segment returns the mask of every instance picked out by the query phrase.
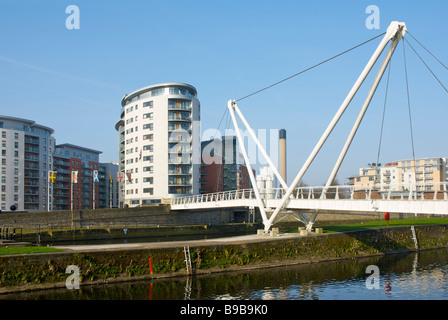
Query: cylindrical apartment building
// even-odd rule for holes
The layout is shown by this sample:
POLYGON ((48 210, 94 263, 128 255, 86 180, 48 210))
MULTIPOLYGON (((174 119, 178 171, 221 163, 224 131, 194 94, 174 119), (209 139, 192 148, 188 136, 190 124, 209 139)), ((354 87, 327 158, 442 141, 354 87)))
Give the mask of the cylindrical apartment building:
POLYGON ((165 198, 195 194, 199 194, 200 142, 200 103, 197 97, 197 90, 191 85, 173 82, 153 85, 139 89, 123 97, 122 102, 121 118, 114 127, 119 132, 119 181, 121 178, 120 193, 120 205, 136 206, 156 202, 165 198))

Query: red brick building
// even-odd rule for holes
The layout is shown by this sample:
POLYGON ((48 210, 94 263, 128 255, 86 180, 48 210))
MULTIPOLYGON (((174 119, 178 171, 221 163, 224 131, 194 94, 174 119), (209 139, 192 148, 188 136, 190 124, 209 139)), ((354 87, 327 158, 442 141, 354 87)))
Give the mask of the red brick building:
POLYGON ((101 151, 94 150, 69 144, 64 144, 60 145, 56 145, 54 156, 54 166, 53 171, 56 171, 56 178, 53 184, 53 210, 71 210, 96 209, 100 207, 100 182, 94 182, 94 171, 99 172, 99 155, 101 151), (72 172, 77 170, 77 179, 76 183, 72 183, 72 172))
POLYGON ((214 139, 201 142, 201 159, 200 194, 234 190, 251 189, 251 184, 249 174, 246 166, 241 163, 236 136, 224 136, 223 139, 214 139))

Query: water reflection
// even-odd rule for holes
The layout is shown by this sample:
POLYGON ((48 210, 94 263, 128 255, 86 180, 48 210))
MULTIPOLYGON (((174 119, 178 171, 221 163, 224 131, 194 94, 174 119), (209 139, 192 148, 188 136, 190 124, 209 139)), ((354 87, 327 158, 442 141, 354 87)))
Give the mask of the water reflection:
POLYGON ((345 300, 448 299, 447 277, 448 269, 448 249, 419 252, 418 253, 331 262, 327 262, 257 270, 173 279, 160 279, 87 287, 82 285, 80 290, 62 289, 12 295, 0 297, 4 299, 25 299, 82 300, 98 299, 129 300, 241 300, 245 299, 258 300, 345 300), (366 285, 367 277, 366 270, 368 265, 377 265, 380 271, 378 289, 368 289, 366 285))

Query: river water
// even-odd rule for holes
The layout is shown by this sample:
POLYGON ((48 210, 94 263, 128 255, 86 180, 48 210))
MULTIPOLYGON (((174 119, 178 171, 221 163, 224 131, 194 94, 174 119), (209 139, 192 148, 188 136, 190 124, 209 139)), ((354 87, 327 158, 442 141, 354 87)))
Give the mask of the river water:
POLYGON ((79 290, 60 289, 2 296, 0 299, 31 300, 39 299, 56 300, 224 300, 443 300, 448 299, 448 249, 438 249, 415 253, 307 264, 283 267, 191 277, 166 279, 159 279, 93 286, 81 286, 79 290))

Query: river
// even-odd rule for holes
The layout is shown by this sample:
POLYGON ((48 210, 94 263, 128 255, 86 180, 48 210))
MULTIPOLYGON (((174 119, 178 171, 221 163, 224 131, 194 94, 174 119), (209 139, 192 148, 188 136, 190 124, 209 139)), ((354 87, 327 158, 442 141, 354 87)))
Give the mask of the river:
POLYGON ((58 289, 0 296, 0 299, 31 300, 187 300, 443 300, 448 299, 448 249, 439 249, 414 253, 391 255, 376 257, 327 262, 227 273, 222 273, 204 276, 166 279, 160 279, 92 286, 81 286, 79 290, 58 289))

